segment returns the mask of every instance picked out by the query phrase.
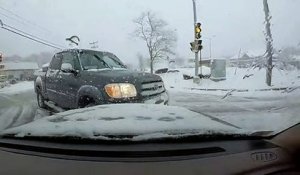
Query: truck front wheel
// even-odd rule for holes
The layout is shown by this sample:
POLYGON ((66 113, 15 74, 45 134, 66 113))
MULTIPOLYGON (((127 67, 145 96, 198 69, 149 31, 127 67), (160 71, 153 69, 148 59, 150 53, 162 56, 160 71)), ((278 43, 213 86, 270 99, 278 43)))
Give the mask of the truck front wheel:
POLYGON ((96 103, 94 99, 87 96, 84 96, 80 98, 78 107, 81 108, 85 108, 89 107, 96 106, 96 103))

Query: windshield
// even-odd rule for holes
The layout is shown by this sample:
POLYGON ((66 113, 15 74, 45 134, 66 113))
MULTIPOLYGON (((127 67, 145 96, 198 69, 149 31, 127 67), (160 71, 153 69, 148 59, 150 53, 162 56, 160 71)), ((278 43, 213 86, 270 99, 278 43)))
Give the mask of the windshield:
POLYGON ((119 61, 117 57, 112 55, 113 54, 105 54, 98 52, 81 52, 79 55, 80 61, 82 66, 84 70, 99 69, 105 69, 107 68, 112 69, 121 68, 125 69, 126 67, 119 61))
POLYGON ((224 136, 230 138, 255 136, 261 138, 271 137, 291 127, 300 123, 300 10, 300 1, 294 0, 166 0, 126 0, 118 1, 102 0, 76 1, 42 0, 12 0, 8 1, 0 0, 0 139, 6 137, 30 139, 79 138, 90 140, 112 140, 149 141, 157 139, 176 139, 193 136, 205 136, 220 139, 224 136))

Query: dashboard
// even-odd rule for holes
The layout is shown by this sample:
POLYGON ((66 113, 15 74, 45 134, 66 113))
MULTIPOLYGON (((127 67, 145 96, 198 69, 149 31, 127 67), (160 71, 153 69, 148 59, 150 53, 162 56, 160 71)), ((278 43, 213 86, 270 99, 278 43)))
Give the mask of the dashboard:
POLYGON ((59 175, 65 175, 69 174, 76 175, 82 174, 86 175, 91 174, 122 174, 126 175, 159 174, 185 175, 212 174, 265 174, 269 175, 286 174, 300 174, 298 167, 299 140, 298 135, 299 125, 280 134, 271 139, 234 140, 208 141, 184 143, 177 142, 173 143, 108 144, 54 143, 45 141, 23 140, 18 140, 6 138, 0 139, 0 174, 28 174, 32 175, 37 174, 50 175, 54 174, 59 175))

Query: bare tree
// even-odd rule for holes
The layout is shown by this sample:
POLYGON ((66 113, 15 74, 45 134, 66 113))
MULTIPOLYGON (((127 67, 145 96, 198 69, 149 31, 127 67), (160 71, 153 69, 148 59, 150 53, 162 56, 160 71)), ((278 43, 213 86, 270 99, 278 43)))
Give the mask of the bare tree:
POLYGON ((137 55, 139 63, 139 70, 141 71, 145 71, 145 62, 142 54, 140 53, 137 54, 137 55))
POLYGON ((177 38, 175 32, 166 28, 168 24, 163 20, 158 18, 155 14, 149 11, 143 13, 137 18, 133 21, 136 25, 136 29, 133 33, 134 36, 143 40, 146 44, 149 53, 150 63, 150 69, 152 74, 153 72, 153 65, 154 61, 158 59, 162 59, 166 58, 169 54, 174 54, 173 50, 172 49, 175 45, 177 38))

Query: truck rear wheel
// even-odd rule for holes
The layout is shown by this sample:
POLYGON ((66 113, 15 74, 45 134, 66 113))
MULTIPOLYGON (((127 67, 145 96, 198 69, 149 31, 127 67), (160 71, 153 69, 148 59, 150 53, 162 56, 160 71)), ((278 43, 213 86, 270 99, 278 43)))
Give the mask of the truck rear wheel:
POLYGON ((45 100, 41 93, 41 92, 38 88, 37 93, 37 98, 38 106, 41 108, 46 108, 45 100))

